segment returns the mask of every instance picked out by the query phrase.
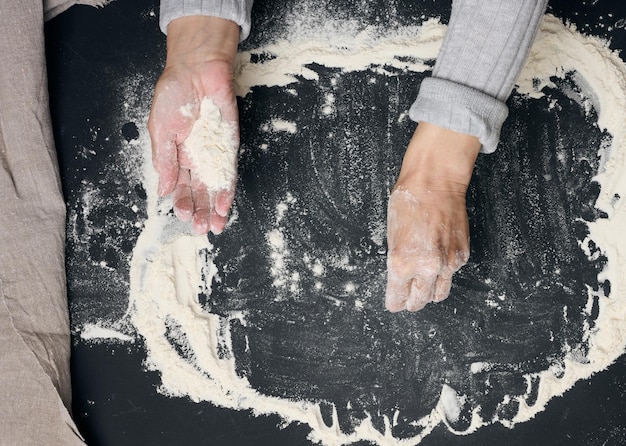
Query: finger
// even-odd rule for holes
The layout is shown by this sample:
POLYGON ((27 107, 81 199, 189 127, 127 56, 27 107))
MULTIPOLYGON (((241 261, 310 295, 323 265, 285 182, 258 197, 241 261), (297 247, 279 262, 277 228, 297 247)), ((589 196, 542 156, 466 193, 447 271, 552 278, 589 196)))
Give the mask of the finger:
POLYGON ((211 228, 210 221, 211 207, 209 194, 205 186, 199 180, 193 180, 191 188, 193 199, 193 205, 194 203, 192 229, 198 234, 207 234, 211 228))
POLYGON ((221 191, 217 195, 215 201, 215 211, 218 215, 222 217, 226 217, 231 207, 234 200, 235 193, 234 189, 221 191))
POLYGON ((455 253, 455 261, 454 265, 450 265, 451 268, 453 272, 457 271, 462 267, 467 264, 468 261, 470 256, 469 247, 468 249, 464 249, 460 250, 455 253))
POLYGON ((435 279, 431 278, 418 277, 413 279, 411 283, 410 292, 406 305, 406 309, 413 312, 422 309, 428 302, 432 301, 434 297, 435 279))
POLYGON ((202 209, 194 213, 193 217, 192 228, 194 232, 200 235, 204 235, 208 233, 211 228, 210 219, 209 213, 207 209, 202 209))
POLYGON ((158 191, 161 196, 167 195, 173 191, 177 183, 177 176, 179 172, 178 146, 187 136, 193 123, 193 117, 197 115, 197 105, 193 95, 184 88, 181 88, 181 84, 164 73, 157 83, 148 122, 148 128, 151 140, 153 164, 159 176, 159 187, 158 191))
POLYGON ((416 275, 416 270, 415 253, 404 250, 389 248, 387 255, 387 261, 386 261, 389 278, 393 278, 394 281, 409 284, 411 279, 416 275))
POLYGON ((226 89, 209 95, 213 101, 219 107, 222 118, 230 123, 238 130, 239 116, 237 102, 234 90, 230 89, 226 89))
POLYGON ((470 255, 470 243, 468 235, 469 230, 468 229, 464 231, 459 230, 453 231, 452 236, 453 243, 454 243, 448 251, 447 260, 448 266, 453 272, 457 271, 468 262, 470 255), (456 249, 452 248, 454 245, 456 249))
POLYGON ((210 214, 210 222, 211 232, 218 235, 222 233, 227 222, 227 218, 223 216, 218 215, 215 211, 210 214))
POLYGON ((159 181, 158 184, 158 194, 161 196, 169 195, 174 189, 178 181, 179 165, 177 157, 176 146, 173 140, 153 143, 153 147, 157 145, 153 150, 153 165, 157 173, 159 181))
POLYGON ((190 174, 188 170, 184 169, 180 169, 178 176, 178 181, 175 186, 173 192, 174 214, 182 221, 189 221, 193 214, 194 206, 190 181, 190 174))
POLYGON ((193 164, 190 159, 189 155, 189 151, 186 146, 184 142, 179 145, 178 156, 178 161, 181 167, 193 171, 193 164))
POLYGON ((414 271, 410 262, 404 256, 399 254, 393 250, 389 250, 387 258, 387 281, 385 305, 388 310, 392 312, 396 312, 404 310, 410 293, 410 284, 414 271))
POLYGON ((158 174, 159 180, 158 192, 162 197, 172 192, 177 182, 178 172, 179 168, 178 163, 176 141, 176 136, 163 121, 159 116, 158 110, 155 106, 156 100, 152 108, 148 123, 148 128, 151 140, 152 157, 153 165, 158 174))
POLYGON ((449 295, 451 289, 452 279, 452 272, 439 275, 435 283, 434 295, 433 302, 440 302, 446 299, 449 295))
POLYGON ((404 310, 410 291, 410 281, 400 279, 394 276, 391 271, 388 275, 385 304, 387 310, 391 312, 398 312, 404 310))

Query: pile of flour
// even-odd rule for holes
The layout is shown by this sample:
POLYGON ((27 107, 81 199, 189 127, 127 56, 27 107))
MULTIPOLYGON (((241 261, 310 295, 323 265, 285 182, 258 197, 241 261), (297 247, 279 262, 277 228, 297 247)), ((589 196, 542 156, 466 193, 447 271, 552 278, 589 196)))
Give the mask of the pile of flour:
MULTIPOLYGON (((184 149, 192 163, 194 176, 206 186, 209 192, 216 192, 231 189, 237 175, 237 161, 238 149, 236 143, 237 139, 235 126, 224 119, 219 108, 210 98, 206 97, 201 102, 199 115, 193 125, 191 132, 184 143, 184 149)), ((183 112, 189 107, 183 107, 183 112)))

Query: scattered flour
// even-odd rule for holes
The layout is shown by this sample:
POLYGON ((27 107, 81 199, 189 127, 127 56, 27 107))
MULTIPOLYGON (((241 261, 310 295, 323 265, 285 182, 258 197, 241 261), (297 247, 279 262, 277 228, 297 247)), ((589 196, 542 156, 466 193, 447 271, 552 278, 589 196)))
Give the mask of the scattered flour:
POLYGON ((559 18, 546 16, 540 33, 518 82, 518 91, 533 97, 541 97, 541 87, 552 84, 551 77, 564 77, 567 73, 576 72, 576 79, 589 98, 593 98, 598 115, 598 126, 611 134, 613 138, 609 148, 600 147, 601 162, 599 171, 595 178, 602 189, 595 206, 606 213, 608 217, 587 223, 589 231, 587 242, 592 241, 599 247, 608 260, 604 270, 598 276, 599 282, 607 281, 611 282, 611 296, 588 289, 589 302, 598 297, 599 311, 594 330, 588 333, 589 350, 585 361, 581 361, 572 354, 565 358, 565 369, 556 375, 551 369, 528 377, 540 382, 536 401, 532 404, 527 403, 528 394, 518 398, 520 408, 512 423, 525 421, 542 411, 550 399, 565 392, 579 380, 588 378, 596 372, 604 369, 624 352, 626 341, 626 278, 622 272, 626 267, 626 238, 622 229, 626 224, 626 207, 622 201, 613 202, 615 196, 623 197, 626 191, 626 130, 626 66, 617 53, 608 49, 606 43, 600 39, 579 34, 573 26, 564 26, 559 18))
POLYGON ((86 340, 113 340, 125 342, 134 342, 134 338, 119 331, 109 328, 104 327, 99 324, 85 324, 82 329, 80 333, 81 339, 86 340))
POLYGON ((309 80, 318 80, 318 74, 306 66, 314 62, 330 68, 339 68, 344 72, 350 72, 371 69, 378 73, 391 75, 397 70, 423 72, 432 69, 428 62, 435 58, 439 50, 446 28, 436 19, 429 19, 420 26, 402 28, 387 36, 378 36, 370 30, 355 31, 341 23, 329 20, 324 24, 328 32, 312 31, 310 36, 298 25, 294 26, 294 36, 257 49, 240 53, 237 60, 235 84, 237 94, 242 97, 249 93, 252 87, 259 85, 274 86, 286 86, 297 82, 299 77, 309 80), (257 63, 251 61, 265 55, 273 55, 272 59, 257 63), (346 31, 346 36, 337 36, 338 30, 346 31))
MULTIPOLYGON (((237 173, 237 154, 238 156, 236 130, 234 125, 224 120, 218 106, 209 98, 204 98, 201 104, 199 116, 193 126, 190 134, 184 143, 184 148, 194 167, 194 174, 200 181, 206 185, 209 192, 214 192, 231 189, 235 181, 237 173)), ((181 107, 181 112, 186 117, 189 113, 189 107, 181 107)))
MULTIPOLYGON (((296 271, 291 271, 289 267, 291 253, 281 224, 286 215, 290 205, 295 203, 296 199, 291 193, 287 193, 285 199, 276 205, 276 223, 277 227, 271 230, 266 234, 266 238, 270 252, 271 265, 270 272, 273 278, 273 286, 279 290, 287 290, 293 295, 297 295, 301 291, 300 284, 300 274, 296 271)), ((284 296, 279 292, 276 296, 275 300, 281 300, 284 296)))
MULTIPOLYGON (((397 412, 379 431, 368 417, 350 433, 342 432, 336 409, 330 427, 322 418, 320 405, 310 402, 276 398, 261 394, 236 373, 229 330, 229 320, 246 320, 243 314, 217 316, 198 302, 198 292, 210 294, 212 282, 220 280, 215 260, 216 254, 207 239, 188 233, 165 213, 170 204, 157 200, 155 175, 148 166, 145 171, 145 186, 148 196, 148 220, 134 250, 131 265, 130 315, 135 328, 144 337, 147 350, 147 367, 161 373, 160 392, 173 396, 186 396, 195 401, 205 400, 232 409, 250 409, 256 414, 278 414, 288 423, 295 422, 308 425, 312 429, 310 440, 329 445, 340 445, 363 440, 386 445, 416 445, 442 422, 454 433, 468 434, 485 425, 498 422, 509 426, 528 420, 544 409, 549 400, 611 364, 624 350, 626 339, 626 277, 622 273, 626 268, 626 206, 615 196, 626 197, 626 79, 626 65, 601 39, 582 35, 553 16, 546 16, 540 34, 518 83, 518 91, 531 97, 540 97, 542 86, 551 85, 553 76, 562 77, 574 70, 599 113, 598 125, 613 135, 611 146, 602 151, 602 167, 595 179, 602 187, 597 207, 608 215, 589 224, 588 244, 592 242, 599 246, 608 260, 598 280, 611 282, 611 298, 590 289, 588 299, 598 298, 599 306, 595 328, 588 333, 589 350, 582 362, 580 349, 573 348, 563 364, 525 377, 528 383, 539 382, 538 391, 532 397, 530 384, 526 394, 515 398, 520 407, 513 419, 481 419, 476 408, 472 409, 470 426, 464 432, 456 432, 450 424, 458 420, 466 400, 448 386, 443 385, 439 402, 429 414, 413 422, 423 430, 413 438, 400 440, 393 437, 391 428, 398 416, 397 412)), ((409 28, 381 37, 364 31, 338 39, 316 40, 311 36, 299 40, 285 40, 239 55, 237 88, 240 95, 246 95, 255 85, 284 86, 298 82, 298 78, 316 80, 317 74, 306 66, 312 61, 346 71, 369 70, 392 75, 391 69, 421 72, 430 69, 429 61, 435 58, 446 28, 436 20, 428 20, 419 28, 409 28), (250 62, 254 54, 272 54, 273 58, 253 58, 262 62, 250 62), (332 40, 342 43, 334 46, 332 40)), ((216 106, 208 101, 202 104, 200 128, 187 144, 202 152, 208 140, 223 141, 209 151, 194 155, 196 164, 207 169, 201 178, 211 188, 218 189, 228 183, 230 172, 215 174, 215 150, 233 162, 236 152, 232 145, 232 128, 224 126, 216 106)), ((277 280, 285 273, 290 281, 298 281, 284 268, 287 243, 279 227, 267 235, 277 280)), ((468 372, 478 373, 491 369, 489 363, 474 363, 468 372)), ((287 203, 277 205, 277 225, 288 210, 287 203)), ((325 270, 312 261, 312 270, 322 276, 325 270)), ((508 407, 512 398, 507 396, 500 405, 508 407)), ((145 144, 146 156, 149 160, 149 144, 145 144)))
POLYGON ((273 119, 271 122, 271 126, 273 131, 281 132, 285 132, 293 134, 297 133, 297 127, 295 123, 281 119, 273 119))
POLYGON ((322 113, 325 115, 330 115, 334 113, 335 111, 335 95, 332 93, 327 93, 325 96, 325 101, 323 105, 322 106, 322 113))
POLYGON ((450 423, 454 423, 458 422, 461 414, 462 407, 466 402, 467 398, 458 395, 456 391, 447 385, 443 384, 437 409, 445 420, 450 423))

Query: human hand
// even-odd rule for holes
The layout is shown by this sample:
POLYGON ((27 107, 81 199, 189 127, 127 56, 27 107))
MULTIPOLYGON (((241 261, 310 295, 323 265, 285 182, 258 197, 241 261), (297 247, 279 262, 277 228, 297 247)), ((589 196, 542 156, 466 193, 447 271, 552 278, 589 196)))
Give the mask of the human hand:
POLYGON ((465 199, 467 189, 480 145, 477 138, 448 130, 424 122, 420 123, 407 148, 399 178, 389 198, 387 224, 388 242, 386 308, 394 313, 401 310, 418 311, 431 301, 438 302, 444 300, 449 294, 453 274, 465 264, 469 257, 469 227, 465 199))
POLYGON ((201 235, 210 232, 217 234, 222 232, 235 195, 236 173, 231 184, 215 190, 202 182, 186 148, 185 143, 199 114, 203 99, 208 98, 219 108, 221 118, 232 126, 233 141, 231 147, 235 152, 232 169, 236 172, 237 155, 239 140, 238 113, 233 84, 233 66, 239 38, 239 27, 235 22, 219 18, 204 16, 192 16, 174 19, 168 26, 166 66, 156 85, 148 126, 152 143, 152 159, 159 178, 158 192, 161 197, 173 194, 174 212, 181 221, 192 221, 193 230, 201 235))

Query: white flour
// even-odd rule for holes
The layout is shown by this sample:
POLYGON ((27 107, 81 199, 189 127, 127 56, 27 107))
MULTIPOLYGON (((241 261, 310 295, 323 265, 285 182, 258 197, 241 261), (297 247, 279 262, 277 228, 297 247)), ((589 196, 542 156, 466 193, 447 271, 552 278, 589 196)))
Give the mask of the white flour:
MULTIPOLYGON (((294 37, 283 40, 256 50, 240 53, 237 62, 235 83, 237 95, 244 96, 250 92, 252 87, 259 85, 272 86, 284 86, 297 82, 297 76, 310 80, 318 80, 318 74, 306 66, 315 62, 330 68, 339 68, 344 72, 360 71, 373 67, 374 71, 385 74, 392 74, 394 69, 423 72, 431 68, 425 61, 434 59, 438 52, 446 28, 438 20, 432 19, 423 23, 422 27, 409 27, 397 30, 394 34, 387 36, 379 36, 366 30, 349 34, 349 29, 342 23, 326 21, 327 32, 321 32, 318 27, 308 39, 300 24, 295 26, 294 37), (270 54, 275 57, 260 64, 251 63, 252 56, 260 56, 270 54), (346 36, 337 36, 338 28, 346 32, 346 36)), ((328 107, 333 105, 334 99, 326 97, 328 107)))
MULTIPOLYGON (((237 174, 237 157, 238 153, 236 143, 235 126, 223 119, 219 107, 209 98, 204 98, 200 107, 200 114, 193 126, 190 134, 184 143, 184 148, 190 159, 194 168, 193 172, 200 181, 205 184, 209 192, 231 189, 237 174)), ((187 108, 182 108, 181 113, 189 113, 187 108)))
MULTIPOLYGON (((145 185, 148 196, 148 220, 135 248, 131 266, 130 314, 134 325, 144 339, 148 350, 147 366, 161 373, 161 393, 173 396, 187 396, 196 401, 205 400, 224 407, 251 410, 256 414, 278 414, 287 422, 299 422, 312 427, 311 440, 333 445, 366 440, 381 444, 417 444, 438 425, 456 421, 466 400, 447 385, 443 387, 439 404, 425 417, 413 422, 424 430, 412 439, 396 440, 390 432, 396 417, 387 420, 384 430, 377 430, 368 417, 348 435, 340 430, 336 410, 330 427, 323 421, 320 407, 310 402, 276 398, 260 394, 236 373, 230 340, 229 320, 246 320, 241 313, 222 318, 199 306, 198 292, 209 293, 214 280, 220 280, 211 246, 205 237, 193 236, 164 213, 172 203, 157 201, 155 174, 147 167, 145 185)), ((598 39, 584 36, 548 15, 519 82, 518 92, 539 98, 542 86, 551 84, 550 77, 563 77, 567 72, 576 71, 580 85, 599 113, 598 125, 613 135, 611 146, 602 153, 602 169, 595 178, 602 188, 597 207, 609 216, 589 224, 589 236, 583 245, 593 242, 600 247, 609 262, 598 279, 611 281, 611 298, 589 289, 587 298, 599 297, 599 312, 594 329, 588 331, 589 351, 583 362, 575 349, 565 359, 565 366, 526 376, 528 382, 539 380, 536 402, 529 404, 530 392, 517 398, 520 409, 512 420, 493 419, 483 420, 473 409, 471 423, 464 435, 484 425, 497 422, 510 425, 528 420, 544 409, 550 399, 565 392, 578 381, 604 369, 623 353, 626 336, 626 279, 620 272, 626 270, 626 206, 614 196, 626 197, 626 129, 626 65, 598 39)), ((284 86, 297 82, 297 76, 315 81, 317 74, 305 66, 311 62, 348 71, 371 69, 386 74, 386 66, 420 73, 430 68, 425 61, 435 58, 446 28, 434 20, 429 20, 420 28, 406 28, 382 37, 366 32, 345 35, 322 41, 309 36, 300 40, 286 40, 239 55, 237 85, 239 94, 246 95, 255 85, 284 86), (251 63, 252 54, 272 54, 273 58, 260 63, 251 63), (341 47, 334 46, 331 41, 341 42, 341 47)), ((277 228, 266 235, 272 256, 272 274, 277 287, 297 286, 298 281, 287 273, 288 247, 279 223, 288 210, 287 203, 277 205, 277 228)), ((325 269, 319 261, 309 259, 312 271, 322 278, 325 269)), ((490 363, 474 363, 468 373, 490 370, 490 363)), ((218 182, 214 177, 202 179, 216 188, 227 181, 224 174, 218 182)), ((196 147, 202 147, 213 130, 205 130, 196 147)), ((224 128, 218 139, 226 146, 228 130, 224 128)), ((198 162, 210 171, 212 159, 198 162)), ((324 106, 333 107, 333 100, 327 97, 324 106)), ((511 398, 507 396, 500 404, 507 407, 511 398)), ((346 284, 346 291, 354 292, 354 284, 346 284)), ((149 146, 146 142, 146 159, 149 159, 149 146)))
POLYGON ((290 294, 295 295, 299 294, 300 290, 300 276, 297 271, 293 271, 289 268, 292 254, 289 248, 282 223, 289 206, 294 204, 296 200, 289 192, 284 201, 279 202, 276 207, 276 223, 277 227, 269 232, 266 236, 266 238, 270 252, 271 265, 270 272, 273 278, 273 285, 278 291, 275 299, 279 300, 283 298, 283 291, 289 291, 290 294))
POLYGON ((274 119, 271 123, 272 131, 279 131, 295 134, 297 131, 297 127, 295 123, 280 119, 274 119))
POLYGON ((107 327, 103 327, 98 324, 85 324, 80 333, 81 339, 86 340, 114 340, 124 342, 134 342, 134 338, 128 335, 116 330, 107 327))

